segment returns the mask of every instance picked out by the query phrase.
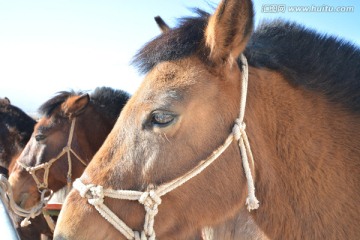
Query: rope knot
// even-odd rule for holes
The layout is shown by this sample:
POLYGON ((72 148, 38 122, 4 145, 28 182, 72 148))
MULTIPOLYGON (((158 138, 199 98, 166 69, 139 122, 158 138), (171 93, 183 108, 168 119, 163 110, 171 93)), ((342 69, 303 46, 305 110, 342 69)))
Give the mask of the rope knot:
POLYGON ((246 128, 246 126, 245 122, 240 121, 239 117, 238 119, 235 120, 235 123, 233 127, 232 132, 236 140, 239 141, 242 135, 246 128))
POLYGON ((155 216, 157 215, 158 211, 158 206, 159 205, 155 204, 154 205, 150 207, 151 206, 144 205, 145 209, 145 210, 149 215, 150 216, 156 217, 155 216))
MULTIPOLYGON (((93 184, 83 185, 79 180, 78 178, 73 184, 73 185, 75 189, 78 185, 78 188, 77 188, 81 197, 83 198, 88 197, 88 193, 91 188, 95 187, 95 185, 93 184)), ((90 192, 89 194, 91 194, 90 192)))
POLYGON ((70 146, 65 146, 63 149, 64 152, 66 152, 70 151, 70 146))
POLYGON ((161 199, 156 193, 154 190, 150 190, 150 191, 143 192, 138 201, 146 207, 147 207, 152 210, 157 210, 157 206, 161 204, 162 200, 161 199))
POLYGON ((31 220, 30 222, 28 218, 25 218, 25 219, 21 221, 20 225, 21 227, 25 227, 31 224, 31 220))
POLYGON ((259 202, 257 198, 256 199, 255 195, 251 196, 249 196, 246 200, 247 209, 250 213, 251 210, 258 209, 259 207, 259 202))
POLYGON ((104 201, 104 194, 103 187, 101 186, 94 186, 90 188, 91 193, 92 197, 88 199, 88 202, 93 205, 101 205, 104 201))

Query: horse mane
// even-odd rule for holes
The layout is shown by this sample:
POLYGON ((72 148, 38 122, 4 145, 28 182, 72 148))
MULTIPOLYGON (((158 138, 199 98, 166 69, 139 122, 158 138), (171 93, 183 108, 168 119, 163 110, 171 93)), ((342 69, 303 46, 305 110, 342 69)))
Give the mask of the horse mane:
POLYGON ((277 20, 269 22, 262 22, 252 36, 247 46, 245 53, 248 59, 250 65, 260 68, 267 68, 281 72, 294 86, 301 86, 309 90, 318 92, 325 95, 332 103, 340 103, 349 110, 360 113, 360 49, 349 42, 335 37, 317 33, 298 24, 288 22, 281 20, 277 20))
MULTIPOLYGON (((269 22, 263 22, 254 32, 244 52, 251 66, 276 70, 283 74, 291 84, 324 94, 332 103, 340 103, 348 109, 354 112, 360 112, 360 50, 350 43, 332 36, 321 34, 300 25, 282 20, 277 20, 269 22)), ((206 61, 206 49, 204 49, 204 30, 207 24, 209 14, 199 9, 194 9, 198 16, 179 19, 178 26, 160 35, 143 46, 133 58, 132 63, 144 75, 161 62, 181 59, 196 53, 202 60, 206 61)), ((238 59, 239 68, 243 65, 238 59)))
POLYGON ((22 136, 20 144, 23 148, 26 144, 30 138, 36 121, 19 108, 13 105, 4 103, 3 101, 0 101, 0 123, 9 128, 15 128, 18 133, 22 136))
MULTIPOLYGON (((129 94, 121 90, 116 90, 109 87, 97 87, 90 95, 90 103, 94 106, 96 110, 108 117, 113 118, 117 118, 122 108, 126 103, 130 96, 129 94)), ((54 97, 50 99, 40 106, 39 111, 41 114, 50 117, 54 110, 56 109, 70 97, 84 94, 83 90, 76 92, 72 90, 70 91, 61 91, 57 93, 54 97)))
POLYGON ((99 87, 94 90, 94 91, 90 96, 91 102, 93 102, 96 109, 100 112, 104 114, 108 117, 112 119, 117 119, 121 110, 127 102, 130 97, 130 95, 126 92, 122 90, 113 89, 109 87, 99 87))
POLYGON ((201 48, 203 47, 204 30, 207 24, 207 21, 210 15, 204 11, 196 8, 194 11, 198 16, 181 18, 179 20, 178 26, 170 29, 144 45, 142 49, 135 55, 131 62, 141 73, 145 74, 158 64, 164 61, 170 61, 184 58, 196 52, 200 53, 206 49, 201 48))

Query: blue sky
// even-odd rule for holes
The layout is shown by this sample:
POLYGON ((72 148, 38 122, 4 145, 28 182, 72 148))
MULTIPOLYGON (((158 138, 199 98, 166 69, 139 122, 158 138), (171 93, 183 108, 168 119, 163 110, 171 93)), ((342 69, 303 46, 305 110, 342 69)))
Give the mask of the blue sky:
MULTIPOLYGON (((125 1, 111 0, 0 0, 0 97, 9 97, 12 103, 29 112, 34 112, 45 101, 59 91, 72 89, 77 90, 91 90, 99 86, 108 86, 124 90, 133 93, 141 82, 142 78, 129 63, 132 57, 140 47, 160 33, 153 19, 158 14, 171 26, 175 26, 177 18, 193 14, 188 8, 199 7, 212 12, 211 4, 217 6, 218 0, 131 0, 125 1)), ((283 1, 279 0, 257 0, 255 3, 256 23, 264 19, 282 18, 292 20, 324 33, 340 36, 360 46, 360 0, 320 0, 316 1, 302 0, 283 1), (351 12, 330 12, 331 8, 351 6, 351 12), (296 12, 291 11, 295 6, 299 7, 296 12), (312 12, 305 12, 312 7, 312 12)))

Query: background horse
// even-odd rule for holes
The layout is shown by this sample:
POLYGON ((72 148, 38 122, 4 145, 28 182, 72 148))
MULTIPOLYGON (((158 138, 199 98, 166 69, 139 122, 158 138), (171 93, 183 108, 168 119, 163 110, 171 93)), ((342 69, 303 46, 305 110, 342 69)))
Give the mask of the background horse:
MULTIPOLYGON (((18 159, 13 171, 10 175, 9 181, 13 189, 15 201, 23 208, 30 208, 40 200, 40 196, 37 185, 33 178, 26 170, 23 166, 27 166, 31 167, 48 162, 56 157, 68 143, 70 130, 72 121, 76 118, 76 123, 74 124, 70 148, 75 152, 71 152, 71 174, 73 178, 79 177, 83 171, 85 167, 79 160, 84 161, 86 165, 100 146, 112 128, 119 114, 129 97, 128 94, 120 90, 115 90, 105 87, 95 89, 95 90, 90 96, 87 94, 71 92, 61 92, 57 95, 43 104, 39 109, 43 116, 36 125, 32 137, 18 159)), ((35 173, 40 183, 48 182, 47 188, 57 191, 66 185, 67 181, 66 177, 69 169, 68 155, 64 154, 49 168, 48 179, 45 181, 44 170, 37 170, 35 173)))
POLYGON ((36 122, 33 118, 29 116, 19 108, 11 104, 9 99, 5 97, 6 98, 0 99, 0 161, 1 173, 5 173, 5 175, 8 175, 8 171, 10 166, 13 159, 18 157, 24 147, 30 138, 33 131, 34 126, 36 122))
MULTIPOLYGON (((15 163, 17 158, 31 137, 36 121, 19 108, 11 104, 9 98, 0 99, 0 165, 1 173, 7 175, 11 170, 15 163)), ((45 220, 42 216, 36 217, 32 222, 32 226, 20 227, 18 223, 22 221, 22 218, 17 216, 10 210, 11 216, 16 224, 16 228, 21 239, 30 239, 28 240, 40 239, 42 233, 43 234, 49 236, 51 232, 45 220)))
MULTIPOLYGON (((243 75, 246 76, 245 60, 239 60, 238 56, 243 52, 249 60, 249 82, 245 118, 254 160, 254 164, 249 164, 256 188, 256 195, 260 202, 259 208, 250 213, 254 221, 270 239, 360 239, 360 210, 358 206, 360 199, 360 96, 360 50, 349 43, 328 36, 320 35, 296 24, 277 21, 264 24, 252 34, 253 18, 253 9, 250 1, 229 0, 221 2, 214 15, 201 14, 198 18, 184 18, 178 28, 171 29, 147 44, 135 58, 135 63, 146 76, 140 87, 127 104, 110 134, 89 165, 76 185, 80 191, 72 190, 65 202, 55 230, 54 239, 135 239, 124 235, 97 212, 106 206, 128 226, 128 235, 133 236, 144 229, 144 224, 151 225, 148 220, 144 221, 144 204, 156 214, 154 226, 157 239, 185 239, 195 231, 206 226, 214 226, 234 218, 225 229, 227 239, 238 239, 232 232, 240 228, 235 220, 245 206, 248 182, 244 172, 246 168, 239 159, 244 156, 236 141, 230 142, 235 119, 239 116, 240 100, 245 95, 241 90, 243 75), (201 173, 179 187, 159 198, 158 191, 165 184, 184 175, 207 159, 224 142, 229 144, 227 149, 201 173), (140 197, 140 201, 121 200, 107 197, 111 191, 117 196, 121 189, 128 190, 140 197)), ((246 127, 241 121, 237 126, 243 132, 246 127)))

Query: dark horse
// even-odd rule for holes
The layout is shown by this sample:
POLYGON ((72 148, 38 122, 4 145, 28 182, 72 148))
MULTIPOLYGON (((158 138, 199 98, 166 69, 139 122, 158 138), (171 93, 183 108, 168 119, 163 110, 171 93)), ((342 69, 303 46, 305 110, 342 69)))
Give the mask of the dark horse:
POLYGON ((0 99, 0 172, 8 176, 8 172, 13 159, 17 158, 23 149, 30 138, 34 128, 36 121, 31 117, 17 107, 11 104, 9 99, 5 97, 6 98, 0 99))
MULTIPOLYGON (((17 158, 31 137, 36 121, 19 108, 11 104, 10 100, 6 97, 0 100, 0 171, 6 176, 11 172, 17 158)), ((21 239, 30 239, 28 240, 40 239, 41 234, 50 235, 51 232, 45 220, 41 215, 32 221, 33 225, 26 227, 21 227, 17 224, 16 228, 21 239)), ((19 223, 23 219, 13 214, 11 214, 15 223, 19 223)))
POLYGON ((14 200, 22 207, 26 209, 30 208, 39 202, 40 198, 39 190, 46 188, 53 190, 55 192, 64 187, 68 182, 75 178, 79 177, 112 128, 118 117, 120 112, 130 96, 126 92, 106 87, 96 89, 91 95, 80 92, 61 92, 57 95, 46 102, 38 109, 43 115, 35 126, 34 132, 30 140, 19 157, 11 174, 9 179, 14 195, 14 200), (56 161, 49 167, 46 175, 43 169, 34 171, 35 178, 25 169, 28 167, 36 167, 42 164, 51 162, 54 158, 56 161), (70 138, 69 152, 61 155, 60 154, 69 142, 70 138), (34 180, 36 178, 38 182, 34 180))
POLYGON ((240 239, 236 232, 241 227, 236 220, 245 207, 248 193, 250 207, 256 208, 249 176, 253 176, 259 207, 248 214, 269 239, 360 239, 360 133, 360 50, 351 44, 330 36, 324 36, 293 23, 278 21, 263 24, 253 33, 253 4, 247 0, 223 0, 212 16, 202 13, 199 17, 183 19, 179 27, 167 31, 146 45, 135 58, 135 64, 147 75, 137 91, 126 105, 112 131, 66 199, 55 230, 54 239, 141 239, 155 239, 154 231, 157 239, 186 239, 199 229, 211 226, 227 235, 216 239, 240 239), (245 122, 254 162, 246 165, 241 159, 251 155, 248 147, 240 151, 238 141, 232 141, 232 128, 242 147, 246 141, 245 126, 241 121, 234 121, 239 117, 240 101, 245 95, 243 85, 249 69, 245 122), (200 173, 182 185, 164 194, 165 187, 196 169, 215 155, 216 160, 200 173), (237 57, 242 53, 247 57, 250 67, 246 68, 246 59, 237 57), (217 154, 225 142, 228 147, 221 154, 217 154), (107 221, 99 212, 106 213, 107 221))

